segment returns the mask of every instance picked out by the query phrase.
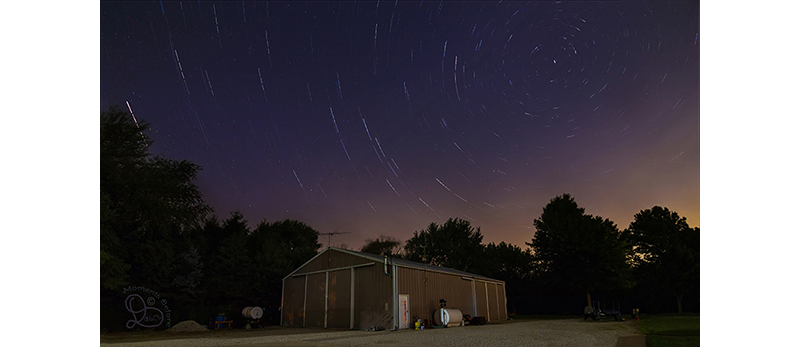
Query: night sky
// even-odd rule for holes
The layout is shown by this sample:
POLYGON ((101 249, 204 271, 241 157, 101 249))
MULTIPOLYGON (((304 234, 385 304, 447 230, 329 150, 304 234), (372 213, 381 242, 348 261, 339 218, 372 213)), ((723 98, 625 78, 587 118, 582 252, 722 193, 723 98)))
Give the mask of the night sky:
POLYGON ((450 218, 463 218, 482 230, 485 243, 503 241, 522 246, 534 236, 533 222, 551 198, 569 192, 588 213, 611 219, 623 230, 637 212, 660 204, 686 217, 691 227, 700 227, 700 4, 694 1, 606 2, 452 2, 448 1, 312 2, 164 2, 100 2, 100 109, 115 105, 151 123, 152 153, 172 159, 191 161, 203 167, 196 181, 206 201, 222 219, 238 208, 253 227, 261 220, 299 219, 320 232, 350 232, 333 238, 333 244, 359 248, 365 240, 382 234, 405 240, 432 222, 440 224, 450 218))

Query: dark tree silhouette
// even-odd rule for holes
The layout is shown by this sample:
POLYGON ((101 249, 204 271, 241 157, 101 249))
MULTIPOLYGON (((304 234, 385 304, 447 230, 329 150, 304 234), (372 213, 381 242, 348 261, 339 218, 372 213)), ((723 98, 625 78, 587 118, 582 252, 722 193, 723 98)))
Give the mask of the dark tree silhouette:
POLYGON ((407 259, 428 264, 452 268, 464 271, 473 271, 483 258, 484 247, 481 243, 483 238, 479 228, 475 229, 470 225, 469 221, 450 218, 444 224, 440 226, 433 222, 425 230, 415 231, 413 237, 406 242, 404 249, 407 259))
POLYGON ((553 285, 568 290, 585 292, 587 304, 591 306, 591 292, 598 290, 611 290, 629 286, 629 266, 627 260, 630 253, 627 245, 621 238, 621 234, 614 223, 598 216, 587 215, 569 194, 554 197, 544 208, 540 217, 534 221, 536 231, 531 242, 526 244, 532 248, 537 267, 543 278, 553 285))
POLYGON ((264 316, 271 325, 277 321, 283 277, 315 255, 321 246, 318 242, 318 232, 302 222, 289 220, 272 223, 262 222, 252 231, 241 212, 234 211, 228 219, 220 221, 206 204, 194 182, 200 167, 190 162, 170 160, 151 155, 147 147, 153 142, 146 136, 147 122, 135 123, 131 115, 112 107, 108 112, 101 112, 100 247, 101 309, 101 327, 116 329, 124 327, 125 318, 119 314, 124 306, 120 301, 120 289, 129 285, 151 288, 169 299, 174 319, 193 319, 200 322, 222 311, 234 316, 245 306, 259 305, 268 309, 264 316))
POLYGON ((267 309, 264 319, 269 324, 275 324, 279 320, 278 309, 281 303, 282 280, 289 273, 317 254, 321 245, 318 241, 319 233, 304 223, 293 220, 286 220, 273 223, 262 221, 252 231, 241 212, 235 211, 220 225, 216 218, 207 219, 205 229, 207 239, 216 244, 210 246, 209 262, 205 282, 209 290, 207 300, 210 305, 224 311, 236 311, 247 306, 259 306, 267 309))
MULTIPOLYGON (((224 221, 222 227, 224 234, 215 246, 215 250, 209 257, 209 262, 207 266, 207 285, 209 289, 209 299, 214 302, 229 302, 241 305, 248 303, 251 298, 248 281, 253 276, 255 263, 247 250, 249 236, 251 232, 243 215, 238 211, 234 211, 229 218, 224 221)), ((211 230, 217 230, 213 226, 211 230)))
POLYGON ((634 220, 625 231, 626 237, 632 245, 635 253, 634 262, 635 272, 640 282, 641 287, 656 295, 660 293, 667 293, 675 298, 679 314, 683 312, 682 300, 684 296, 693 292, 699 295, 700 273, 700 228, 689 228, 685 217, 680 217, 677 213, 660 206, 654 206, 653 208, 641 211, 634 216, 634 220))
POLYGON ((251 296, 254 303, 259 303, 266 308, 265 317, 271 324, 278 324, 280 318, 278 309, 281 304, 282 279, 317 254, 322 245, 318 242, 319 232, 304 223, 293 220, 285 220, 280 222, 269 223, 265 221, 260 222, 250 236, 248 242, 248 250, 254 262, 254 271, 249 277, 250 285, 252 289, 251 296))
POLYGON ((361 252, 379 255, 402 258, 402 247, 400 241, 390 236, 381 235, 374 239, 369 239, 365 240, 366 244, 361 248, 361 252))
POLYGON ((509 287, 514 285, 523 283, 531 280, 534 273, 534 257, 529 248, 524 250, 518 246, 502 242, 499 244, 489 243, 485 248, 485 263, 489 270, 484 272, 489 272, 493 278, 506 281, 509 287))
POLYGON ((264 263, 271 263, 273 268, 271 272, 282 278, 317 254, 322 244, 318 243, 319 232, 302 222, 289 219, 272 223, 261 221, 251 235, 249 243, 254 254, 263 253, 271 260, 264 263))
POLYGON ((481 265, 482 270, 478 270, 477 272, 493 278, 505 281, 505 285, 508 309, 509 313, 516 313, 524 309, 522 303, 526 297, 531 295, 531 286, 534 274, 534 258, 530 249, 523 249, 518 246, 502 242, 498 244, 490 243, 485 246, 485 251, 484 260, 481 265))
POLYGON ((100 127, 100 267, 101 289, 115 290, 133 281, 138 285, 150 285, 162 288, 171 288, 178 267, 171 266, 185 250, 176 248, 189 233, 198 228, 202 219, 210 210, 194 182, 200 167, 188 161, 174 161, 150 155, 147 145, 153 143, 145 134, 148 127, 148 122, 141 122, 137 125, 129 114, 112 107, 106 112, 101 112, 100 127))

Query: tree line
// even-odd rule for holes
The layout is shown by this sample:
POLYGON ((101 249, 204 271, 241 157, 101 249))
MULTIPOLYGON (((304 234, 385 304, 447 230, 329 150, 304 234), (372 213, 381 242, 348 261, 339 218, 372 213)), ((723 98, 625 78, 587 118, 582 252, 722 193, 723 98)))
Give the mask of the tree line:
MULTIPOLYGON (((319 232, 300 221, 288 220, 273 222, 262 220, 253 229, 239 211, 233 211, 227 219, 220 219, 206 203, 194 182, 201 167, 188 161, 166 159, 148 153, 152 141, 146 134, 148 122, 136 122, 125 112, 114 106, 101 114, 100 179, 100 274, 101 330, 122 330, 132 314, 123 309, 124 289, 133 286, 158 290, 160 297, 169 298, 173 323, 189 319, 205 324, 212 316, 223 313, 236 320, 244 306, 266 307, 263 322, 277 325, 281 300, 282 278, 316 254, 322 245, 318 241, 319 232)), ((595 298, 616 298, 633 306, 652 311, 682 311, 687 303, 690 310, 699 311, 699 228, 690 228, 683 217, 660 206, 640 211, 627 229, 621 230, 610 220, 586 214, 569 194, 554 197, 534 222, 536 230, 526 249, 503 242, 484 244, 480 228, 475 228, 467 221, 452 217, 440 225, 434 222, 404 242, 385 236, 367 240, 361 251, 462 270, 506 281, 509 313, 575 313, 595 298)))
POLYGON ((318 232, 300 221, 288 220, 273 222, 261 221, 252 230, 242 214, 235 210, 224 220, 217 217, 206 203, 194 182, 201 167, 190 162, 172 160, 151 155, 148 149, 153 141, 144 133, 149 125, 146 121, 137 123, 129 115, 115 107, 101 113, 100 231, 100 278, 101 330, 124 330, 128 321, 144 313, 126 311, 126 288, 144 288, 169 302, 172 324, 189 319, 205 324, 218 313, 225 313, 229 319, 240 320, 243 307, 256 306, 267 308, 263 319, 269 324, 278 324, 282 278, 316 254, 321 246, 318 242, 318 232))
POLYGON ((534 223, 536 231, 525 249, 505 242, 483 244, 480 228, 473 228, 469 221, 451 218, 442 224, 431 223, 426 229, 414 232, 413 236, 405 242, 386 236, 366 240, 361 252, 390 256, 474 273, 505 281, 510 313, 573 313, 583 305, 593 305, 597 298, 606 300, 604 308, 610 308, 612 300, 619 300, 621 307, 646 309, 642 312, 684 312, 684 302, 688 302, 691 311, 699 312, 700 259, 700 228, 690 228, 685 218, 663 207, 655 206, 637 213, 627 229, 621 230, 610 220, 587 214, 568 193, 550 200, 534 223))

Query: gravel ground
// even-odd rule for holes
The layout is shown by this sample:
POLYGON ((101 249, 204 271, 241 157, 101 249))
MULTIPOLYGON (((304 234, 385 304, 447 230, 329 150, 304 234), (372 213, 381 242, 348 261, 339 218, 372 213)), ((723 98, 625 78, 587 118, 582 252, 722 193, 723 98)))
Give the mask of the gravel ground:
POLYGON ((394 332, 335 331, 318 333, 248 337, 208 337, 125 343, 101 343, 101 346, 118 347, 135 347, 158 346, 180 347, 197 346, 241 346, 262 347, 283 346, 306 347, 337 346, 494 346, 502 347, 519 346, 572 346, 576 347, 603 346, 615 347, 619 337, 639 334, 632 322, 591 321, 585 322, 579 319, 545 320, 522 321, 481 326, 454 327, 443 329, 428 329, 423 331, 405 330, 394 332))

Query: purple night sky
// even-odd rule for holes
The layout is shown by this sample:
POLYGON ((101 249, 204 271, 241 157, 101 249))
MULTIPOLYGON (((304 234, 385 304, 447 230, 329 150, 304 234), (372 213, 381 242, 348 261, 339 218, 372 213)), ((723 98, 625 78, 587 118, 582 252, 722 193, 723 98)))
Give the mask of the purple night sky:
POLYGON ((227 218, 231 211, 239 209, 253 226, 261 220, 297 219, 322 232, 350 232, 333 238, 333 243, 360 249, 365 239, 387 234, 403 241, 432 222, 441 224, 449 218, 462 218, 481 228, 486 243, 504 241, 524 247, 535 231, 532 225, 550 198, 569 192, 588 213, 611 219, 623 230, 638 211, 660 205, 680 213, 692 227, 700 227, 700 6, 698 1, 614 2, 506 2, 394 1, 366 2, 100 2, 100 111, 115 105, 150 123, 151 152, 172 159, 189 160, 203 167, 196 183, 219 218, 227 218))

